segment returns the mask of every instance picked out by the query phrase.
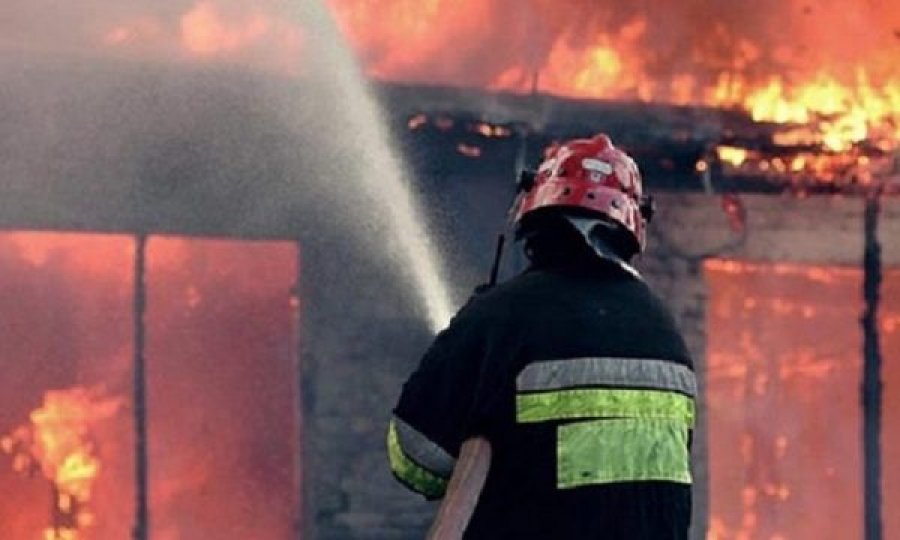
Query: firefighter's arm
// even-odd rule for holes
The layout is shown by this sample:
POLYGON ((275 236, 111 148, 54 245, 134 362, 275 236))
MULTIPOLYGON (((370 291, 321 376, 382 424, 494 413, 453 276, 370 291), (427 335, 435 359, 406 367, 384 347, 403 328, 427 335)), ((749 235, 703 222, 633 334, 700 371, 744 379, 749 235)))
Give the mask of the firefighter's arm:
POLYGON ((388 455, 392 472, 406 486, 432 500, 443 498, 464 441, 483 435, 482 416, 477 397, 483 363, 485 323, 478 316, 473 302, 466 306, 436 338, 417 368, 404 385, 389 426, 388 439, 388 455))
POLYGON ((468 440, 463 443, 443 500, 435 520, 427 536, 428 540, 460 540, 470 520, 487 477, 491 462, 491 445, 485 438, 477 437, 468 440))

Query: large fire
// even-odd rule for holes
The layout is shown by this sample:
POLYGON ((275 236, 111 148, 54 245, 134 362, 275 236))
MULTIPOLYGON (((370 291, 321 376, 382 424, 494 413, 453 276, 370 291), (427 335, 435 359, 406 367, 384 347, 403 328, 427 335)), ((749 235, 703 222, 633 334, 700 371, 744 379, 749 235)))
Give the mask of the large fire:
POLYGON ((829 151, 844 151, 863 141, 874 141, 882 150, 895 150, 900 136, 900 66, 895 60, 900 51, 900 3, 875 0, 864 5, 848 0, 831 0, 814 5, 801 1, 737 3, 692 2, 649 6, 608 2, 486 1, 330 0, 333 8, 368 72, 378 78, 487 87, 500 90, 545 92, 562 96, 649 101, 746 109, 755 121, 786 124, 783 141, 820 146, 829 151))
MULTIPOLYGON (((296 303, 289 294, 297 281, 297 250, 293 243, 222 241, 151 237, 147 246, 147 287, 146 342, 148 411, 150 537, 161 540, 289 538, 298 501, 295 483, 296 442, 294 370, 296 303)), ((0 339, 4 345, 0 385, 0 537, 4 540, 101 540, 129 538, 135 523, 135 469, 134 410, 132 406, 134 239, 128 236, 10 232, 0 234, 0 339)))
MULTIPOLYGON (((780 125, 775 143, 808 150, 785 168, 807 171, 836 171, 842 164, 823 163, 823 156, 851 152, 871 160, 872 154, 895 152, 900 142, 900 3, 884 0, 825 0, 814 4, 804 0, 770 0, 742 3, 705 1, 658 3, 575 0, 327 0, 336 19, 357 54, 363 70, 377 80, 475 87, 511 92, 539 92, 570 97, 644 101, 743 110, 755 121, 780 125)), ((303 23, 284 2, 272 1, 247 6, 224 0, 201 0, 166 15, 139 14, 111 25, 96 39, 107 47, 126 49, 152 44, 159 48, 177 48, 182 56, 202 61, 237 60, 296 74, 302 64, 303 23)))
POLYGON ((46 392, 42 406, 30 413, 30 421, 0 439, 0 449, 13 457, 12 463, 16 472, 25 475, 41 474, 50 483, 55 504, 52 514, 52 521, 43 532, 43 540, 77 540, 81 537, 78 531, 91 526, 95 518, 89 507, 95 481, 100 473, 102 464, 92 434, 98 423, 111 419, 125 403, 122 399, 108 397, 99 389, 76 387, 68 390, 53 390, 46 392))
MULTIPOLYGON (((746 3, 695 1, 657 4, 574 1, 569 2, 482 0, 410 2, 405 0, 330 0, 330 4, 370 76, 378 79, 480 87, 500 91, 548 93, 566 97, 638 101, 744 111, 748 118, 766 129, 737 134, 723 129, 719 146, 697 164, 699 171, 715 166, 725 175, 769 178, 804 192, 805 186, 831 184, 835 190, 860 189, 900 175, 896 154, 900 151, 900 10, 900 3, 877 0, 864 5, 848 0, 829 0, 815 5, 797 0, 746 3)), ((460 153, 472 157, 473 153, 460 147, 460 153)))

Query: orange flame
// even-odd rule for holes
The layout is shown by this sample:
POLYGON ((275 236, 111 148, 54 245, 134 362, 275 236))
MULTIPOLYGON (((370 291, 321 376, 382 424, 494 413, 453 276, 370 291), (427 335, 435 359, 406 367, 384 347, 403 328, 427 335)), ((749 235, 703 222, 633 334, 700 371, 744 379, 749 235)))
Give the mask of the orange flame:
POLYGON ((651 12, 606 1, 565 3, 524 0, 513 13, 500 1, 329 0, 330 5, 370 76, 391 80, 422 81, 523 92, 534 90, 570 97, 638 100, 745 109, 754 120, 805 126, 784 136, 787 140, 819 145, 828 151, 842 152, 867 139, 887 151, 897 150, 900 137, 900 66, 894 61, 900 37, 900 4, 876 1, 862 9, 848 0, 828 0, 823 7, 792 1, 767 3, 751 10, 744 7, 700 2, 695 7, 676 3, 651 12))
POLYGON ((43 531, 44 540, 76 540, 80 538, 78 530, 91 526, 95 518, 88 508, 94 483, 101 469, 101 462, 90 433, 97 424, 114 416, 123 405, 123 399, 106 397, 101 390, 77 387, 67 390, 54 390, 46 392, 42 406, 30 413, 30 421, 0 439, 0 449, 13 457, 13 468, 20 474, 40 474, 52 483, 56 501, 55 522, 43 531))
POLYGON ((812 124, 816 129, 796 131, 784 136, 779 142, 790 144, 795 143, 820 144, 828 149, 836 152, 848 150, 855 144, 871 138, 882 143, 883 149, 889 151, 897 148, 897 141, 900 137, 900 79, 889 81, 878 88, 872 87, 865 68, 859 68, 856 81, 844 84, 827 72, 821 72, 813 79, 789 88, 781 77, 774 77, 764 86, 756 89, 744 98, 743 104, 751 113, 754 120, 781 123, 812 124))

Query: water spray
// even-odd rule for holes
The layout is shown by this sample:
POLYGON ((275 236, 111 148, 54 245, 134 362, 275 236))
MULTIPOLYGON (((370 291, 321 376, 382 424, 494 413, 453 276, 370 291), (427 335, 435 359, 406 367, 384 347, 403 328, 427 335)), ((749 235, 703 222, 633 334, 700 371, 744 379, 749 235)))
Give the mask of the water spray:
POLYGON ((378 213, 387 217, 398 254, 405 260, 403 266, 409 269, 417 292, 423 304, 430 328, 435 333, 446 327, 453 313, 448 288, 439 270, 438 257, 426 232, 426 223, 418 209, 405 168, 397 152, 389 143, 391 139, 376 101, 368 91, 366 82, 327 8, 320 0, 301 0, 297 5, 299 18, 308 34, 306 59, 340 106, 341 124, 346 127, 347 137, 359 139, 354 146, 360 152, 355 158, 363 165, 353 175, 378 213))

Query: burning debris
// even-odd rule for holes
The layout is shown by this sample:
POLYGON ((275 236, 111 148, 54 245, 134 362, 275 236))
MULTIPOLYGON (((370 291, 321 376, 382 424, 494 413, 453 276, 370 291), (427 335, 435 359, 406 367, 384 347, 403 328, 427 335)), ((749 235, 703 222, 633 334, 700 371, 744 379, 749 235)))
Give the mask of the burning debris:
POLYGON ((471 119, 456 119, 458 115, 451 113, 444 113, 430 114, 421 112, 408 117, 407 126, 412 132, 422 129, 432 128, 440 132, 449 132, 458 130, 463 133, 476 134, 485 139, 500 138, 510 138, 513 134, 513 128, 508 125, 490 123, 490 122, 471 119))
POLYGON ((867 131, 870 137, 859 141, 848 138, 825 141, 817 123, 805 124, 755 121, 751 111, 603 101, 586 102, 543 96, 535 100, 508 94, 495 95, 447 89, 416 88, 416 99, 410 99, 411 88, 387 85, 381 89, 392 112, 405 118, 406 136, 412 153, 423 152, 422 163, 442 163, 462 174, 469 165, 452 161, 452 152, 468 158, 490 156, 493 161, 507 159, 506 170, 511 170, 524 146, 532 153, 553 141, 574 137, 587 132, 590 125, 608 125, 619 141, 637 157, 651 188, 724 192, 788 192, 801 195, 816 193, 861 193, 880 185, 885 193, 900 193, 900 137, 886 131, 867 131), (534 116, 535 108, 546 111, 544 126, 535 127, 522 120, 534 116), (492 103, 493 113, 483 113, 475 94, 492 103))
MULTIPOLYGON (((660 150, 659 168, 665 172, 678 168, 668 160, 689 147, 703 147, 691 166, 738 190, 756 183, 801 194, 863 191, 878 183, 889 183, 887 191, 899 191, 897 154, 900 149, 900 72, 892 59, 896 45, 893 39, 900 16, 898 7, 879 2, 855 11, 855 20, 835 20, 834 13, 845 13, 845 1, 831 0, 817 10, 792 2, 776 2, 752 8, 699 3, 702 14, 678 4, 653 10, 598 2, 553 3, 523 2, 514 18, 504 17, 507 5, 502 1, 452 3, 440 0, 413 5, 403 0, 362 3, 351 0, 333 0, 331 4, 370 76, 386 81, 435 83, 479 88, 486 92, 510 92, 537 98, 511 109, 502 97, 486 95, 477 105, 464 98, 454 113, 441 102, 411 113, 408 128, 421 134, 428 125, 454 136, 447 145, 472 158, 472 141, 460 140, 451 119, 472 124, 484 110, 502 118, 499 134, 489 124, 475 129, 487 138, 518 135, 508 124, 541 122, 526 129, 547 140, 571 138, 587 120, 583 116, 566 125, 567 133, 552 125, 558 104, 569 98, 605 100, 627 108, 642 103, 659 114, 624 119, 632 133, 615 136, 630 150, 641 153, 627 144, 627 136, 645 132, 660 150), (698 114, 721 121, 716 131, 666 124, 672 106, 698 110, 698 114), (820 28, 840 28, 843 36, 860 36, 851 51, 821 33, 820 28), (503 19, 504 33, 485 33, 482 22, 503 19), (771 34, 774 27, 791 27, 791 33, 771 34), (397 12, 397 17, 373 17, 378 14, 397 12), (484 50, 476 63, 469 56, 484 50), (472 47, 448 46, 471 42, 472 47)), ((596 111, 596 125, 615 126, 619 120, 596 111)), ((484 156, 491 152, 480 144, 484 156)))
POLYGON ((879 183, 890 193, 900 192, 898 161, 896 155, 871 146, 867 141, 863 144, 855 144, 845 151, 833 151, 810 145, 780 145, 770 140, 765 143, 742 146, 724 144, 715 146, 712 154, 698 161, 698 171, 712 170, 716 176, 739 181, 757 179, 783 186, 789 191, 800 194, 811 192, 859 193, 872 188, 879 183))
POLYGON ((81 537, 79 531, 92 525, 95 518, 89 507, 95 480, 101 471, 102 465, 97 447, 91 435, 97 425, 114 417, 125 404, 122 398, 108 397, 101 388, 74 387, 66 390, 50 390, 45 393, 42 406, 31 413, 29 422, 17 428, 0 439, 0 450, 12 457, 12 468, 18 473, 30 477, 41 476, 49 482, 54 502, 51 521, 43 533, 43 540, 77 540, 81 537))

